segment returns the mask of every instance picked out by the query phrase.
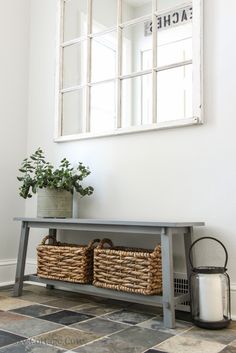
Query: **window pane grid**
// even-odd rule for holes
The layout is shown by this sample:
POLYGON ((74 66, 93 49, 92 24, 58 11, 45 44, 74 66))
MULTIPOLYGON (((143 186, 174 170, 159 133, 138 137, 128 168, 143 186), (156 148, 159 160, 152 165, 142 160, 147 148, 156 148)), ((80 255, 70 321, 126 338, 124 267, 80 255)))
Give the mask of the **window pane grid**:
POLYGON ((122 29, 118 26, 121 22, 122 16, 122 0, 118 0, 117 5, 118 8, 117 13, 117 52, 116 73, 116 113, 115 130, 120 129, 121 127, 121 103, 120 105, 121 99, 121 81, 119 78, 121 74, 122 66, 122 29))
POLYGON ((189 65, 193 64, 193 60, 188 60, 186 61, 175 63, 168 65, 160 67, 155 67, 153 70, 157 72, 162 71, 169 70, 171 69, 180 67, 189 65))
POLYGON ((82 37, 87 35, 87 28, 86 23, 87 25, 88 11, 88 2, 86 1, 70 0, 71 1, 67 1, 63 2, 63 42, 66 42, 72 40, 76 38, 82 37))
POLYGON ((87 77, 86 98, 86 115, 84 116, 85 124, 85 132, 89 134, 91 127, 90 121, 91 111, 91 87, 90 89, 89 84, 91 81, 91 57, 92 39, 88 36, 91 32, 92 28, 92 0, 87 0, 88 4, 88 11, 87 32, 87 77))
POLYGON ((100 35, 91 39, 91 82, 104 81, 108 79, 115 79, 117 74, 116 70, 117 60, 117 30, 100 35))
POLYGON ((152 13, 149 14, 145 16, 140 17, 133 20, 121 23, 118 23, 118 27, 122 29, 136 24, 141 23, 150 19, 151 17, 152 19, 152 13))
POLYGON ((62 89, 59 91, 62 93, 70 92, 78 90, 86 87, 87 85, 87 83, 85 84, 75 86, 62 89))
POLYGON ((118 78, 121 80, 122 80, 130 78, 134 78, 140 76, 141 76, 152 73, 153 69, 148 69, 150 70, 144 70, 131 73, 132 74, 122 75, 118 78))
POLYGON ((153 67, 152 74, 152 122, 153 124, 157 123, 157 99, 155 99, 157 90, 157 74, 155 73, 154 69, 157 64, 158 47, 157 42, 158 44, 157 35, 158 37, 157 28, 157 17, 154 12, 157 8, 157 1, 159 0, 153 0, 152 3, 153 12, 152 17, 152 69, 153 67))
POLYGON ((141 3, 126 0, 122 0, 122 12, 121 21, 124 23, 134 21, 138 18, 145 17, 145 15, 147 15, 152 14, 152 13, 154 9, 152 6, 152 0, 147 0, 144 2, 139 2, 141 3), (143 4, 142 9, 141 8, 141 4, 142 6, 143 4))
MULTIPOLYGON (((158 41, 159 34, 158 27, 158 16, 167 12, 186 6, 186 2, 169 9, 165 9, 157 11, 157 0, 150 0, 151 6, 151 12, 148 12, 144 15, 124 20, 122 13, 122 5, 125 0, 117 0, 116 12, 117 10, 116 22, 114 26, 110 26, 105 23, 100 25, 94 16, 93 10, 93 6, 97 5, 102 1, 106 2, 106 0, 87 0, 87 23, 85 32, 80 32, 84 35, 69 39, 61 34, 61 55, 60 87, 61 113, 61 134, 62 136, 65 123, 63 119, 64 104, 63 103, 63 95, 83 91, 83 109, 86 113, 82 117, 82 130, 76 133, 88 132, 92 132, 98 129, 94 122, 94 110, 102 110, 97 104, 93 104, 95 92, 99 92, 96 87, 103 87, 103 91, 107 93, 109 85, 114 83, 115 108, 112 117, 114 124, 113 130, 123 128, 122 123, 123 115, 122 111, 123 93, 122 85, 130 80, 139 82, 140 87, 139 91, 142 97, 141 102, 141 115, 138 123, 133 126, 146 124, 155 124, 159 121, 158 116, 158 88, 160 91, 158 80, 159 74, 172 70, 189 66, 193 64, 193 59, 178 61, 165 65, 158 65, 159 46, 158 41), (123 40, 125 31, 136 25, 144 28, 146 21, 149 21, 152 27, 150 35, 151 37, 150 59, 147 58, 149 54, 145 53, 145 65, 144 67, 141 58, 141 65, 134 67, 127 73, 122 69, 125 59, 123 56, 124 48, 123 40), (64 59, 63 50, 77 44, 82 44, 86 40, 87 46, 86 50, 87 56, 85 81, 77 85, 70 85, 70 79, 68 84, 64 87, 63 81, 64 59), (100 62, 97 67, 97 75, 94 71, 99 51, 101 51, 100 58, 109 56, 102 53, 106 45, 105 41, 99 43, 103 36, 112 36, 113 33, 117 34, 107 51, 107 54, 110 50, 110 57, 104 65, 104 71, 100 73, 100 62), (152 98, 149 103, 145 103, 147 96, 144 90, 145 87, 151 87, 148 93, 152 98), (145 117, 144 107, 148 106, 148 117, 145 117), (95 51, 95 45, 98 45, 95 51), (91 118, 93 122, 91 126, 91 118)), ((104 113, 104 121, 108 121, 106 115, 114 109, 110 106, 104 113)), ((65 13, 65 4, 70 2, 67 0, 63 0, 62 18, 65 13)), ((191 40, 193 36, 187 36, 185 40, 191 40)), ((178 39, 172 43, 178 43, 178 39)), ((77 130, 81 128, 77 126, 77 130)), ((65 26, 65 20, 63 22, 65 26)))
POLYGON ((81 37, 75 38, 74 39, 69 41, 63 42, 61 43, 61 47, 64 48, 72 45, 75 44, 79 43, 86 40, 88 37, 89 36, 85 36, 81 37))

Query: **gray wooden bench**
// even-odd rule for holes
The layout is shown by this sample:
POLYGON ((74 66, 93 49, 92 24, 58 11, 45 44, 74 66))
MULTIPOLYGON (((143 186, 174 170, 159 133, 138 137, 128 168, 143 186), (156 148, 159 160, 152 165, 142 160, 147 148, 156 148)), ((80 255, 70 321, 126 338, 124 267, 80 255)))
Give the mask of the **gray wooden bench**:
POLYGON ((22 296, 23 281, 30 281, 43 283, 50 287, 62 285, 61 281, 52 280, 40 278, 35 274, 29 275, 24 275, 29 233, 30 235, 30 228, 48 228, 50 235, 56 237, 57 230, 71 230, 79 232, 83 231, 107 233, 105 232, 124 234, 132 234, 137 237, 142 235, 147 237, 155 235, 161 238, 162 254, 163 295, 156 295, 148 296, 116 291, 108 289, 98 288, 91 285, 83 285, 66 282, 62 282, 65 288, 83 293, 148 305, 156 306, 163 305, 164 321, 165 328, 175 328, 175 306, 189 300, 189 294, 182 294, 175 295, 174 290, 173 265, 173 236, 183 236, 185 252, 187 274, 189 275, 190 271, 190 266, 187 255, 192 241, 193 226, 204 226, 203 222, 174 223, 172 222, 142 222, 130 221, 83 219, 60 219, 38 218, 16 218, 14 219, 21 222, 21 231, 14 289, 14 296, 22 296))

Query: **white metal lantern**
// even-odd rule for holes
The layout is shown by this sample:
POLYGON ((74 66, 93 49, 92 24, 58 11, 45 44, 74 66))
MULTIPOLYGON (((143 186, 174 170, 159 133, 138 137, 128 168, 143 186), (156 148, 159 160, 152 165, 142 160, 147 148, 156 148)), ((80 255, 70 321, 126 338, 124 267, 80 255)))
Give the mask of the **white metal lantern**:
POLYGON ((192 269, 189 281, 190 285, 191 307, 191 313, 193 322, 199 327, 211 329, 218 329, 227 327, 231 320, 230 303, 230 278, 226 272, 227 270, 228 254, 224 245, 218 240, 212 237, 202 237, 195 241, 191 246, 189 252, 189 259, 192 269), (216 241, 223 247, 226 257, 224 267, 205 266, 195 267, 193 266, 192 257, 192 250, 196 243, 204 239, 210 239, 216 241))

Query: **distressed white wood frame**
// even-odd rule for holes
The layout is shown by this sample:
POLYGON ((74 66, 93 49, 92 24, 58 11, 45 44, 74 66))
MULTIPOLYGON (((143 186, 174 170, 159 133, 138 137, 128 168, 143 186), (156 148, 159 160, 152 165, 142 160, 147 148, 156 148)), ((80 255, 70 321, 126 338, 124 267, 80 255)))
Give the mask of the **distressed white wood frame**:
POLYGON ((174 64, 157 67, 157 16, 174 8, 157 11, 157 6, 158 0, 152 0, 152 40, 153 44, 152 51, 152 55, 153 65, 152 69, 132 73, 126 75, 122 75, 122 29, 126 27, 140 23, 150 19, 150 15, 141 17, 122 23, 122 0, 118 0, 117 22, 117 26, 108 29, 98 33, 92 33, 92 0, 88 0, 88 14, 87 35, 69 41, 63 42, 63 25, 64 21, 63 16, 65 2, 71 0, 58 0, 58 14, 57 39, 56 43, 57 47, 57 58, 55 86, 55 126, 54 141, 59 142, 116 135, 135 133, 145 131, 166 129, 194 125, 198 125, 203 123, 203 27, 203 0, 192 0, 175 7, 177 9, 188 5, 192 3, 194 11, 193 22, 193 35, 192 39, 193 43, 193 59, 174 64), (158 122, 157 109, 157 72, 166 70, 193 64, 193 117, 163 122, 158 122), (147 74, 152 74, 152 124, 126 127, 121 127, 122 82, 125 79, 136 77, 147 74), (90 132, 90 96, 91 87, 95 85, 113 81, 116 80, 116 128, 111 131, 103 133, 98 133, 90 132), (116 77, 96 82, 91 82, 91 44, 92 38, 110 33, 117 30, 117 62, 116 77), (63 59, 63 48, 87 39, 87 67, 86 84, 75 86, 64 89, 62 85, 63 59), (62 93, 75 91, 82 88, 86 88, 86 115, 84 119, 85 132, 62 136, 62 93))

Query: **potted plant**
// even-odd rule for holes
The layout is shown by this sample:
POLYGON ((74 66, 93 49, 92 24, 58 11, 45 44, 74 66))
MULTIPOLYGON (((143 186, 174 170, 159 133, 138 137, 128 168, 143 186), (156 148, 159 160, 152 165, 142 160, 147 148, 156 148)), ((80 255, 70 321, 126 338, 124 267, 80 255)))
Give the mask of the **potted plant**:
POLYGON ((81 183, 90 173, 89 167, 86 167, 80 162, 77 167, 72 167, 71 163, 65 158, 63 158, 58 168, 56 168, 50 163, 45 160, 44 154, 41 148, 38 148, 30 157, 24 159, 20 169, 21 175, 16 178, 21 182, 20 191, 20 196, 24 198, 31 198, 33 194, 38 194, 37 203, 37 217, 47 217, 68 218, 72 217, 72 203, 74 191, 79 193, 81 196, 90 195, 92 194, 94 190, 92 186, 83 187, 81 183))

